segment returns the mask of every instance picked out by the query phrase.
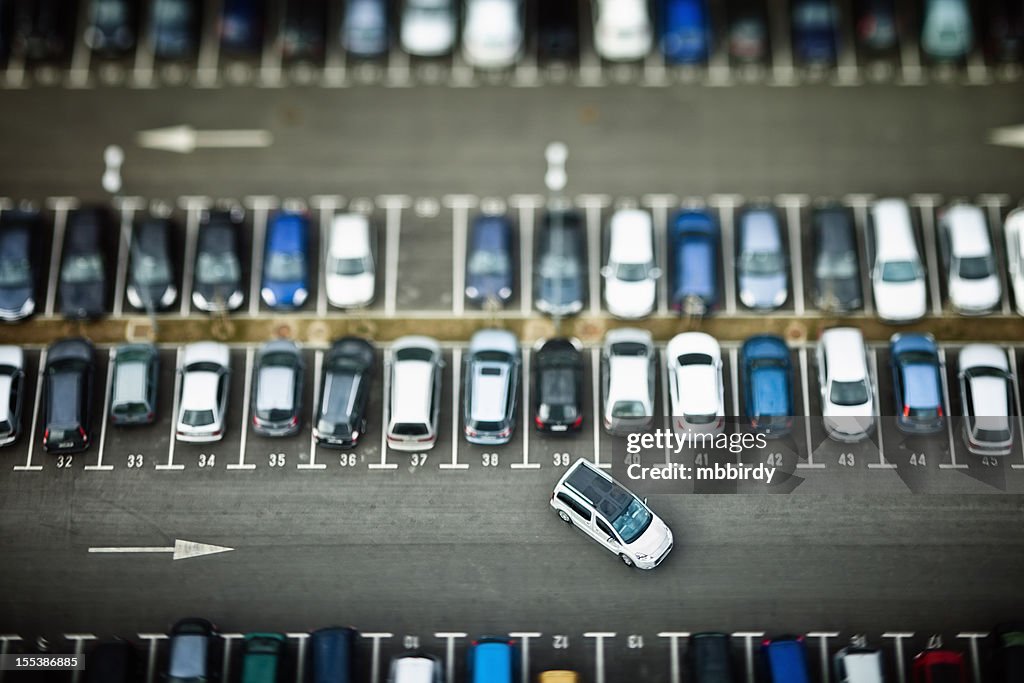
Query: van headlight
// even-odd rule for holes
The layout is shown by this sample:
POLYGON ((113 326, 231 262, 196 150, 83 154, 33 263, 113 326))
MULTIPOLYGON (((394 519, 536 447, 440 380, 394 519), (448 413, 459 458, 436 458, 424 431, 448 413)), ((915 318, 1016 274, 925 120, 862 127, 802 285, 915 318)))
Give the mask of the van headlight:
POLYGON ((649 559, 651 557, 644 553, 637 553, 634 557, 638 560, 645 561, 649 559))

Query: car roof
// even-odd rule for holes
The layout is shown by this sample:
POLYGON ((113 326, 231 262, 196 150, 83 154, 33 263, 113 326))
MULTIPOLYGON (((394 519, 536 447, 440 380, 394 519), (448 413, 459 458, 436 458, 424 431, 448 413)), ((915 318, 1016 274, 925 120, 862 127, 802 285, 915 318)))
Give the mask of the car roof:
POLYGON ((215 342, 195 342, 184 346, 182 354, 182 366, 186 367, 194 363, 201 362, 210 362, 219 364, 225 368, 229 368, 229 350, 227 346, 223 344, 215 342))
POLYGON ((566 476, 563 481, 566 486, 580 495, 594 506, 606 519, 613 520, 632 502, 634 496, 616 482, 602 473, 585 461, 581 460, 566 476))
POLYGON ((813 223, 817 249, 819 253, 839 253, 856 250, 856 241, 852 219, 848 210, 840 206, 826 206, 815 210, 813 223))
POLYGON ((519 347, 517 337, 512 333, 506 330, 490 329, 478 330, 471 338, 468 352, 473 353, 485 350, 492 350, 501 351, 514 356, 518 354, 519 347))
POLYGON ((218 385, 220 378, 219 373, 208 371, 193 371, 185 373, 182 384, 181 401, 182 409, 198 410, 207 409, 216 411, 218 403, 218 385))
POLYGON ((830 365, 829 370, 831 379, 838 381, 859 381, 867 378, 867 369, 863 337, 859 329, 853 328, 831 328, 822 333, 821 342, 824 346, 830 365))
POLYGON ((621 263, 647 263, 653 261, 653 229, 651 215, 641 209, 620 209, 613 214, 610 221, 610 232, 609 257, 621 263))
POLYGON ((256 405, 261 410, 292 410, 294 406, 294 395, 296 379, 296 369, 279 366, 265 366, 260 369, 260 373, 256 405))
POLYGON ((992 252, 992 247, 988 230, 983 211, 977 206, 962 204, 951 207, 942 215, 942 223, 947 229, 950 240, 951 253, 956 257, 990 256, 992 252))
POLYGON ((79 398, 81 394, 81 384, 84 379, 83 373, 77 371, 60 373, 51 377, 52 384, 48 387, 48 425, 69 426, 78 425, 81 418, 79 408, 79 398))
POLYGON ((369 219, 362 214, 350 213, 343 213, 334 216, 330 227, 329 254, 335 258, 359 258, 367 256, 371 253, 369 230, 369 219))
POLYGON ((968 344, 961 349, 958 356, 958 363, 961 371, 975 367, 993 367, 1008 372, 1009 366, 1006 352, 1001 348, 993 344, 968 344))
POLYGON ((429 362, 414 360, 407 360, 393 363, 394 385, 391 389, 393 410, 391 417, 392 422, 430 423, 431 419, 430 412, 431 398, 434 388, 434 374, 436 366, 429 362))
POLYGON ((300 252, 305 250, 306 244, 306 236, 307 220, 304 214, 289 212, 281 212, 274 215, 268 228, 268 249, 277 251, 292 252, 300 252))
POLYGON ((875 237, 874 246, 877 259, 884 261, 906 259, 918 260, 919 258, 910 211, 906 202, 901 199, 882 199, 872 206, 872 223, 875 237))
POLYGON ((768 209, 749 209, 743 213, 740 225, 740 236, 741 248, 746 251, 764 252, 781 251, 782 245, 781 230, 778 219, 774 212, 768 209))
POLYGON ((709 355, 714 359, 721 359, 721 348, 717 340, 711 335, 701 332, 687 332, 675 335, 666 346, 666 354, 668 358, 674 359, 681 355, 692 353, 700 353, 709 355))
POLYGON ((508 386, 512 380, 510 364, 505 362, 481 361, 475 361, 469 380, 472 384, 471 389, 470 418, 475 421, 488 422, 497 422, 506 419, 508 405, 508 386))
POLYGON ((610 361, 610 380, 608 392, 608 401, 633 400, 648 403, 650 399, 648 387, 649 359, 645 356, 613 356, 610 361))
MULTIPOLYGON (((20 368, 24 368, 24 353, 20 347, 12 345, 0 345, 0 365, 5 365, 20 368)), ((4 395, 0 392, 0 396, 4 395)))
POLYGON ((148 380, 148 364, 142 360, 131 360, 115 364, 115 377, 113 391, 111 398, 111 402, 130 403, 142 402, 146 399, 148 380))
POLYGON ((492 215, 480 215, 475 218, 472 224, 470 232, 470 249, 503 250, 508 250, 511 227, 509 220, 502 216, 492 215))

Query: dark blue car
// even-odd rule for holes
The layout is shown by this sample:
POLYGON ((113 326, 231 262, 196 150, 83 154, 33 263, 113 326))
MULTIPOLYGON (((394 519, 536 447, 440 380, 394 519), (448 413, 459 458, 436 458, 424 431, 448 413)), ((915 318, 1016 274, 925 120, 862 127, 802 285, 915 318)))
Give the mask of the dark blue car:
POLYGON ((719 233, 717 224, 710 212, 703 210, 683 210, 676 215, 671 227, 671 242, 673 249, 671 305, 674 310, 704 314, 717 307, 719 300, 718 270, 719 266, 719 233))
POLYGON ((43 227, 38 213, 27 211, 4 211, 0 216, 0 320, 9 321, 21 320, 32 314, 36 308, 36 288, 38 275, 35 265, 36 236, 42 231, 43 227))
POLYGON ((267 231, 261 295, 265 303, 271 308, 288 309, 301 307, 308 297, 308 244, 309 220, 304 213, 282 212, 274 215, 268 224, 267 231))
POLYGON ((806 647, 803 636, 782 636, 774 639, 766 639, 762 641, 761 651, 767 675, 766 680, 770 683, 811 683, 807 659, 806 647))
POLYGON ((154 56, 163 59, 185 59, 193 55, 196 51, 199 28, 199 14, 196 0, 154 0, 151 11, 151 22, 154 56))
POLYGON ((250 54, 259 53, 263 46, 263 29, 265 9, 265 0, 224 0, 219 29, 221 48, 226 52, 234 54, 250 54))
POLYGON ((936 433, 945 427, 941 376, 941 368, 937 344, 930 334, 906 333, 892 335, 890 346, 897 428, 908 433, 936 433))
POLYGON ((478 306, 490 302, 503 305, 509 301, 513 292, 513 279, 512 226, 508 219, 503 216, 493 215, 481 215, 474 220, 469 230, 466 266, 466 284, 465 291, 467 299, 478 306))
POLYGON ((831 0, 798 0, 792 4, 792 36, 794 53, 797 61, 807 64, 823 64, 827 65, 835 63, 837 51, 836 40, 837 33, 836 22, 837 11, 831 0))
POLYGON ((663 34, 663 49, 667 61, 678 64, 689 64, 706 62, 709 53, 710 33, 707 7, 704 0, 666 0, 663 34))
POLYGON ((758 335, 748 339, 743 345, 741 351, 741 374, 745 398, 745 413, 753 429, 770 437, 779 437, 789 433, 794 412, 793 389, 793 371, 789 350, 783 338, 773 335, 758 335))

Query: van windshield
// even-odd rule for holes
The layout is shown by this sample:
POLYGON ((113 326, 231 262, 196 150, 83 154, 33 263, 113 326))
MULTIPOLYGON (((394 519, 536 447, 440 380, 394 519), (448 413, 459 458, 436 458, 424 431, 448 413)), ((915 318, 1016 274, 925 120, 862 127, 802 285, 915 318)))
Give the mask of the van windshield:
POLYGON ((630 503, 616 519, 612 521, 612 526, 626 544, 633 543, 645 532, 652 522, 653 517, 649 510, 638 500, 634 497, 630 503))

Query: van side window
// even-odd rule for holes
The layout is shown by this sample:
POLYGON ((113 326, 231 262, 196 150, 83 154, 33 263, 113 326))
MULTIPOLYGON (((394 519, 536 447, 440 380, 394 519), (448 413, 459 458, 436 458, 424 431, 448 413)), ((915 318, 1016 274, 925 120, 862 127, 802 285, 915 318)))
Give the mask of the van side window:
POLYGON ((565 493, 558 493, 557 498, 565 504, 579 516, 588 521, 591 519, 591 511, 565 493))
POLYGON ((598 528, 609 537, 615 538, 615 534, 614 534, 609 526, 601 519, 597 517, 596 521, 598 528))

